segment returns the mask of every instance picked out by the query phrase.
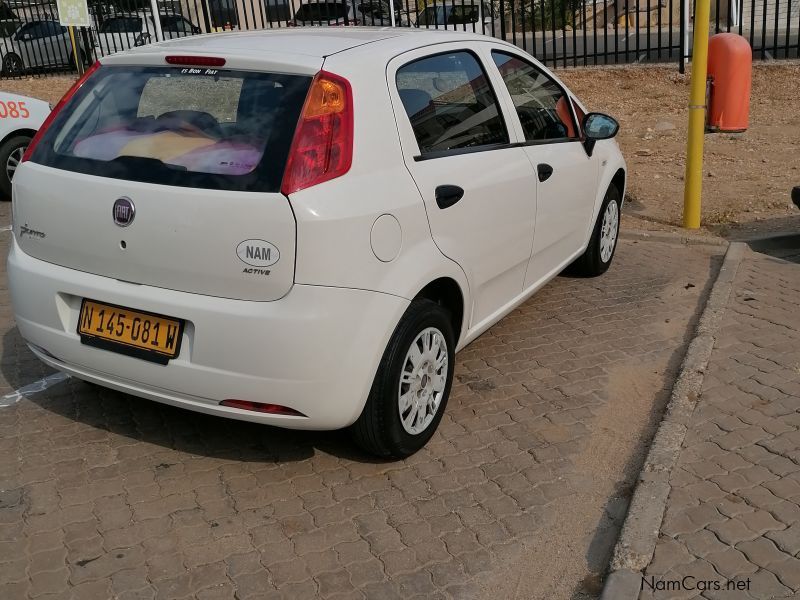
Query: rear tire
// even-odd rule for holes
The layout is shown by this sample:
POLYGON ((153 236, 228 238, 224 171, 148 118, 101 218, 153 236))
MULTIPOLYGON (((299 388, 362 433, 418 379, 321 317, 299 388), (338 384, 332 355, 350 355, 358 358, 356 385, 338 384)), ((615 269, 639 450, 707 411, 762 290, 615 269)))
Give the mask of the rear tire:
POLYGON ((365 406, 359 418, 350 428, 355 442, 367 452, 381 457, 402 458, 411 455, 424 446, 436 431, 447 404, 453 378, 455 343, 450 313, 437 303, 426 299, 415 299, 409 306, 396 328, 383 355, 365 406))
POLYGON ((25 135, 19 135, 10 138, 0 146, 0 199, 5 200, 11 200, 11 194, 12 188, 11 179, 15 170, 18 167, 24 153, 32 138, 25 135))
POLYGON ((612 182, 607 191, 599 212, 589 244, 585 252, 569 268, 570 273, 586 277, 598 276, 606 272, 610 266, 616 250, 619 232, 621 199, 620 190, 612 182))

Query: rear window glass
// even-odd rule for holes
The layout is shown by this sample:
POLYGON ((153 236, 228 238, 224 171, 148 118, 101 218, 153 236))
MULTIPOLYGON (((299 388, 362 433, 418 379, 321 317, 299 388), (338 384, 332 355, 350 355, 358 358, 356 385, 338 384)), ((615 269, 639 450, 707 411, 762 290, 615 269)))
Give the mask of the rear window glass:
POLYGON ((319 3, 303 4, 297 10, 295 16, 297 20, 304 21, 322 21, 335 20, 347 17, 348 9, 344 3, 321 2, 319 3))
POLYGON ((200 68, 181 68, 102 67, 93 75, 60 113, 35 150, 32 160, 45 165, 99 176, 172 185, 248 191, 278 191, 294 131, 311 78, 297 75, 240 72, 200 68))
POLYGON ((142 31, 142 19, 138 17, 117 17, 106 20, 100 28, 100 33, 138 33, 142 31))

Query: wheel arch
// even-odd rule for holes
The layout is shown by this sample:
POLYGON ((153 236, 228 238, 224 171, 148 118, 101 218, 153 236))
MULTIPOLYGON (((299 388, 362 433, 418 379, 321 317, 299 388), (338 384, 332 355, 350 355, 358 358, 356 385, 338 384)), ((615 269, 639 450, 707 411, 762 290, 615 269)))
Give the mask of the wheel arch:
POLYGON ((15 130, 9 133, 4 137, 0 141, 0 146, 4 145, 8 141, 14 137, 21 136, 27 136, 32 138, 36 135, 36 130, 27 128, 15 130))
POLYGON ((626 173, 624 168, 621 167, 617 169, 610 182, 616 186, 620 193, 621 200, 624 202, 626 179, 626 173))
POLYGON ((433 301, 447 309, 451 314, 451 320, 454 332, 456 345, 457 346, 464 328, 465 306, 465 298, 461 287, 455 279, 447 276, 443 276, 433 280, 426 285, 416 294, 415 298, 424 298, 433 301))

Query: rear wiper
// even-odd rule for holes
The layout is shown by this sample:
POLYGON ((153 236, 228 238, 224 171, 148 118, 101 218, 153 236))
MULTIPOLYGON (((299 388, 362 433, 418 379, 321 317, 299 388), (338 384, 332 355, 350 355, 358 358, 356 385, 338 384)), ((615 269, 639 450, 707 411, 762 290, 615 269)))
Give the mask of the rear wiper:
POLYGON ((110 162, 118 164, 124 164, 129 167, 146 169, 155 167, 158 168, 167 168, 171 170, 185 172, 189 170, 185 166, 166 163, 159 159, 150 157, 145 157, 122 155, 117 157, 110 162))

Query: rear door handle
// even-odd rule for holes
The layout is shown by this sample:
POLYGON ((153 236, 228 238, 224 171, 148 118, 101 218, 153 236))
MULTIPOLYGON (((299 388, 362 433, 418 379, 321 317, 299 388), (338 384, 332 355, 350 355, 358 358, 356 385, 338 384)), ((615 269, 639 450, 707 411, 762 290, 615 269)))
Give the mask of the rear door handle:
POLYGON ((537 164, 537 172, 539 181, 543 182, 550 178, 553 173, 553 167, 549 165, 544 163, 537 164))
POLYGON ((435 192, 435 199, 440 209, 446 209, 458 202, 464 196, 464 191, 461 187, 453 185, 441 185, 436 187, 435 192))

